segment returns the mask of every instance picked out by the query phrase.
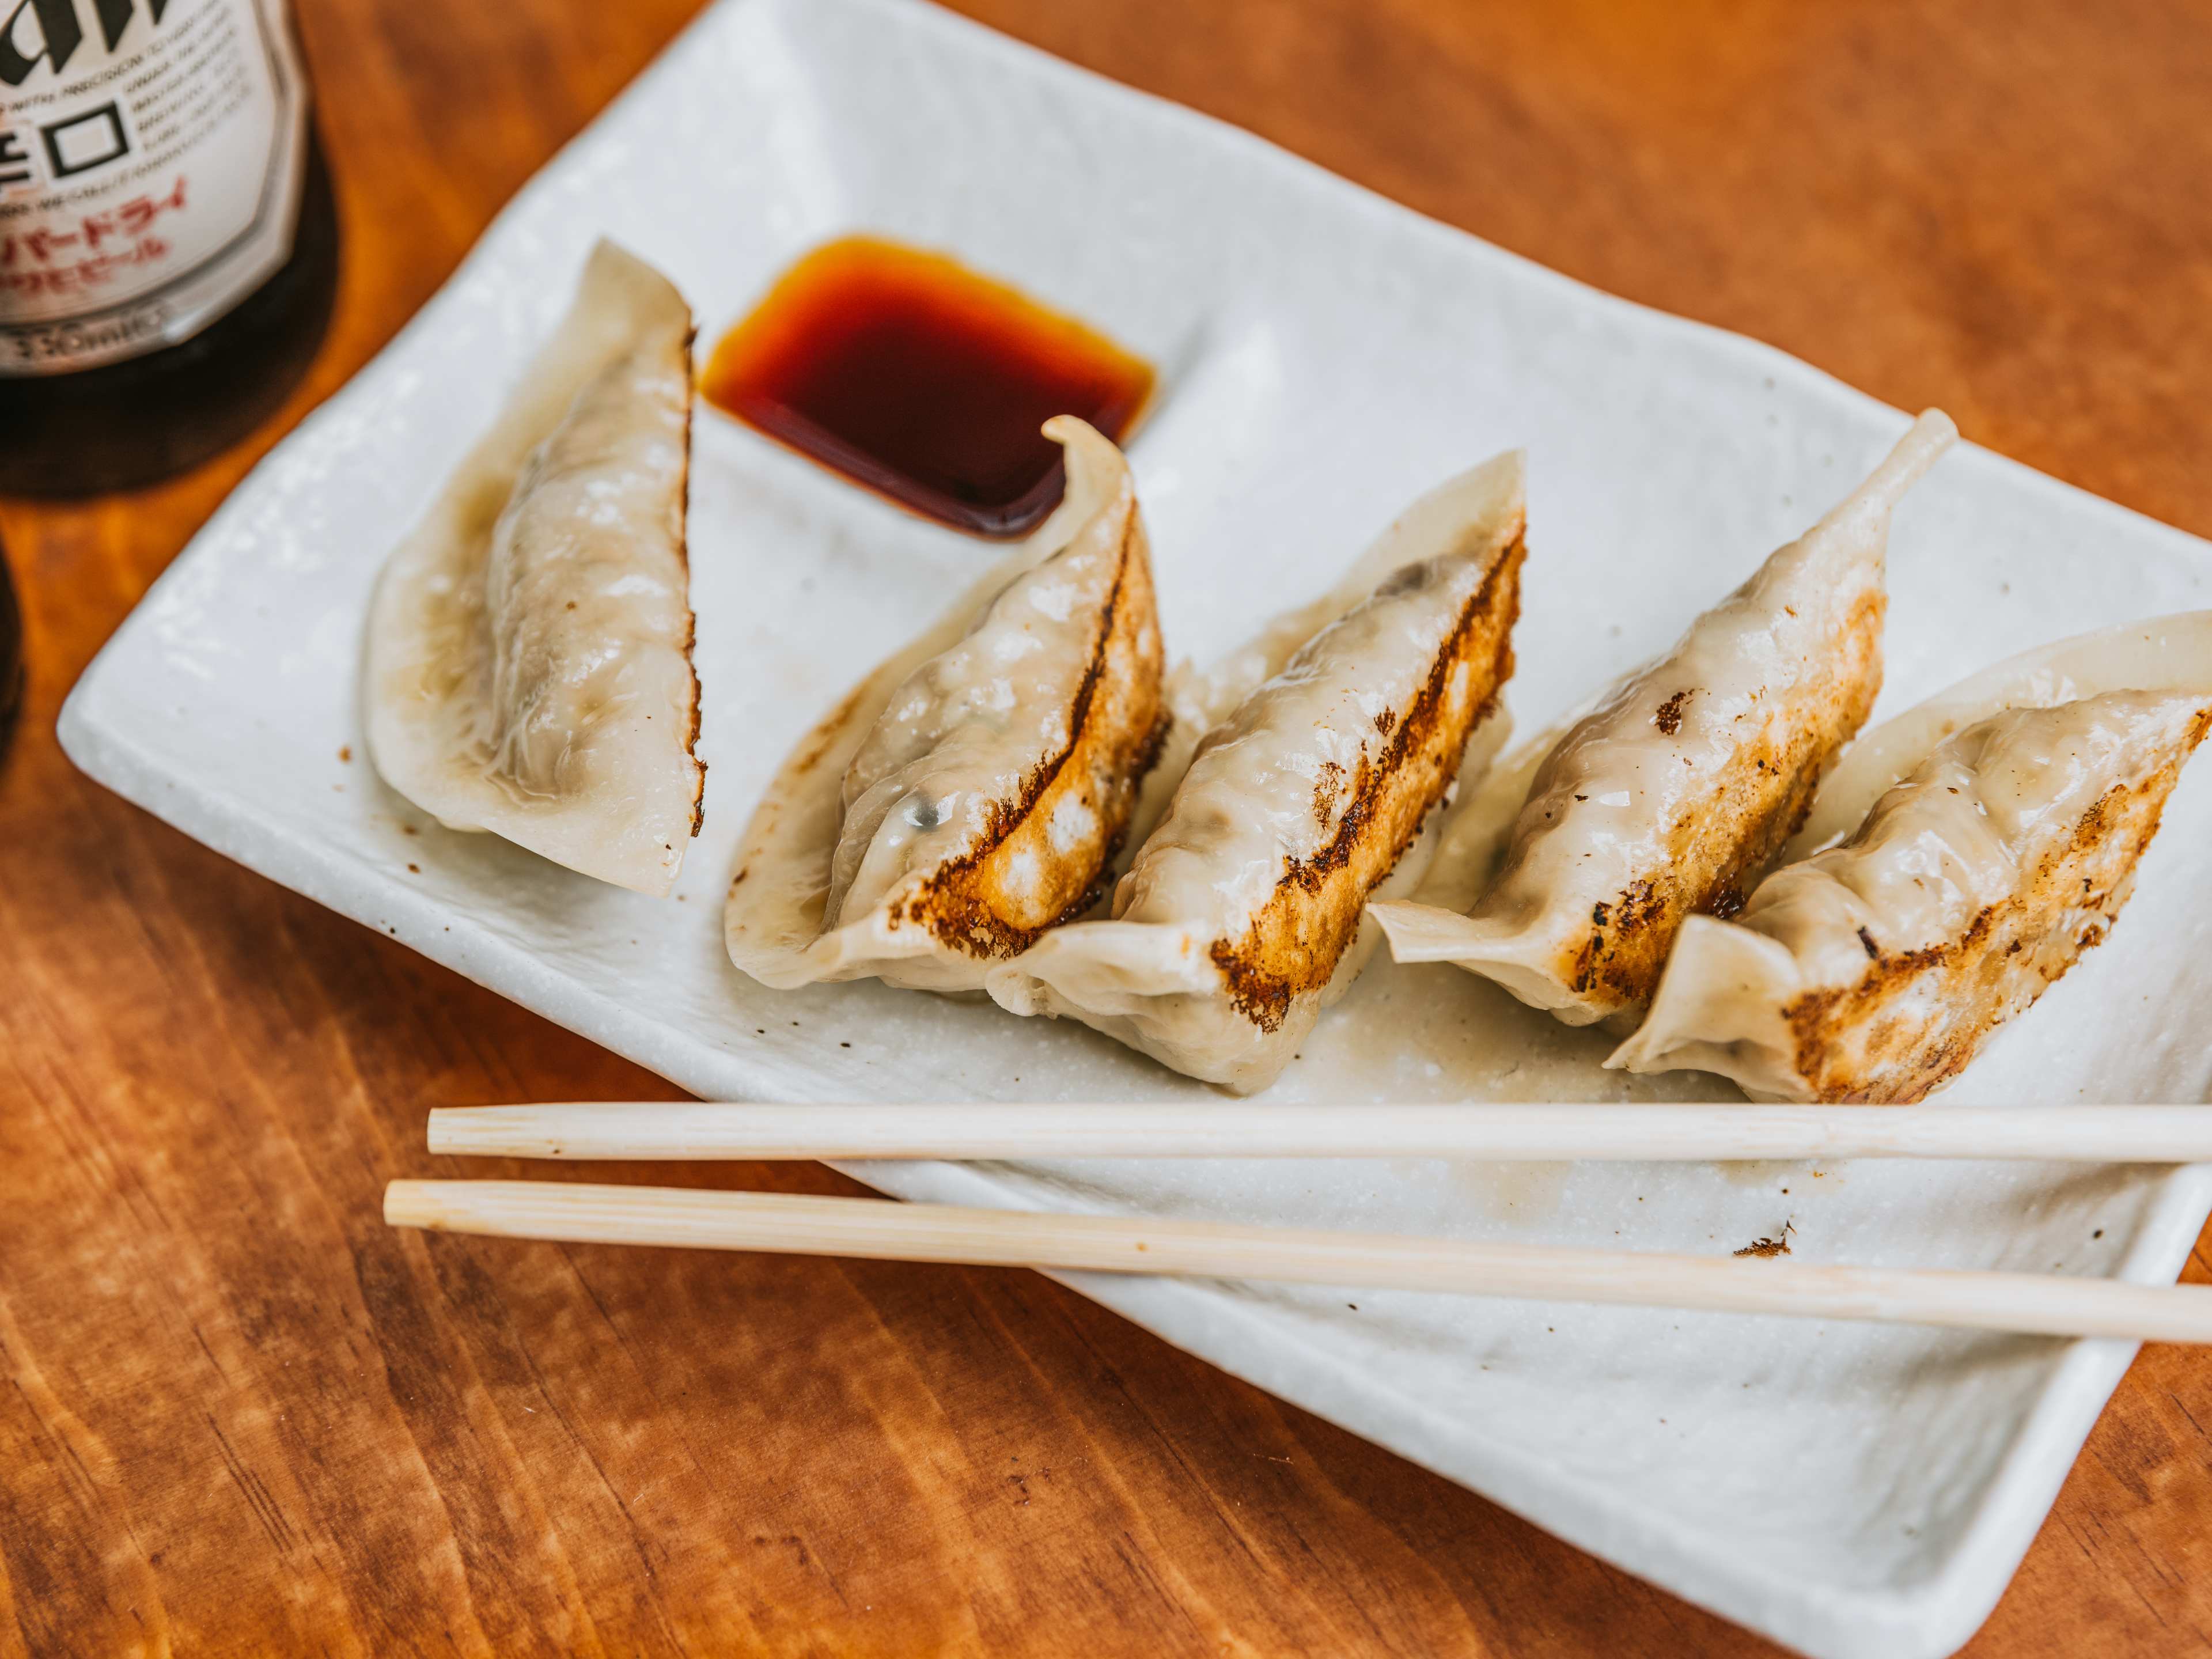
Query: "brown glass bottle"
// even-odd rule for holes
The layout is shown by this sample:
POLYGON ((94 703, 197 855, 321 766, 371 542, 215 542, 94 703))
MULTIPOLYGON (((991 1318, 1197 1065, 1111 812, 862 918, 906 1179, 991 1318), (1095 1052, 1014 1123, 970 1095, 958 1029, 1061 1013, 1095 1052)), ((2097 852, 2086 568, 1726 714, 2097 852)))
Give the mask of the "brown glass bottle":
POLYGON ((24 0, 0 39, 0 492, 70 495, 138 484, 190 465, 240 438, 282 401, 307 368, 327 324, 336 287, 337 232, 329 179, 309 116, 307 83, 283 0, 24 0))
POLYGON ((338 235, 331 184, 322 151, 312 131, 291 258, 248 297, 189 339, 143 356, 70 374, 0 380, 0 494, 75 495, 133 487, 186 469, 239 441, 276 408, 305 374, 327 328, 335 295, 338 235))

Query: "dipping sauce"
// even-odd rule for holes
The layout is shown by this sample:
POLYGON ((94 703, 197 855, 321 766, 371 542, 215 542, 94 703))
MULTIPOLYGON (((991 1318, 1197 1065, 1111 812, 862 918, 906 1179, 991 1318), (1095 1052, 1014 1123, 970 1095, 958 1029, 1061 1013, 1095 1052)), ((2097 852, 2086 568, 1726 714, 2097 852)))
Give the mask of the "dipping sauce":
POLYGON ((1141 410, 1155 381, 1152 367, 1095 331, 944 256, 858 235, 828 243, 799 260, 714 348, 700 385, 706 399, 785 444, 925 515, 985 536, 1016 536, 1036 526, 1057 504, 1065 486, 1060 447, 1039 432, 1050 416, 1073 413, 1119 442, 1141 410))

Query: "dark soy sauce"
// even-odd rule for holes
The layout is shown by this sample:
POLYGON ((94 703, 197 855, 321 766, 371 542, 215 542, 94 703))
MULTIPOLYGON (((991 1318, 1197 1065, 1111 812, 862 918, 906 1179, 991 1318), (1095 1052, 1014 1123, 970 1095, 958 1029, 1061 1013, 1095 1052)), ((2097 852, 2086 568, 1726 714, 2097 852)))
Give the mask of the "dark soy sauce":
POLYGON ((925 515, 984 536, 1016 536, 1033 528, 1059 502, 1064 483, 1060 447, 1041 435, 1040 426, 1054 414, 1076 414, 1118 442, 1140 413, 1155 382, 1152 367, 1095 331, 947 258, 878 239, 855 236, 827 244, 799 260, 714 348, 700 386, 707 400, 807 456, 925 515))

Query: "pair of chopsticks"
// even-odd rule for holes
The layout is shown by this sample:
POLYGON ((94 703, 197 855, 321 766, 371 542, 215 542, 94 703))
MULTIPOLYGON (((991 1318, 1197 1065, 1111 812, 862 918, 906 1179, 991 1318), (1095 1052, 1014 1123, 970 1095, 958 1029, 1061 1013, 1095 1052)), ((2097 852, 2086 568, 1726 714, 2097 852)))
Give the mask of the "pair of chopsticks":
MULTIPOLYGON (((1825 1266, 1786 1261, 1571 1249, 1152 1218, 1036 1213, 876 1200, 536 1182, 393 1181, 384 1212, 391 1224, 513 1237, 1264 1280, 1923 1324, 2058 1335, 2212 1343, 2212 1286, 2151 1286, 2081 1276, 1825 1266)), ((2212 1107, 2092 1106, 2038 1109, 1696 1105, 1572 1106, 809 1105, 582 1103, 434 1109, 429 1150, 455 1155, 577 1159, 985 1159, 1087 1158, 1439 1158, 1476 1160, 1797 1161, 1885 1157, 2183 1164, 2212 1160, 2212 1107)))

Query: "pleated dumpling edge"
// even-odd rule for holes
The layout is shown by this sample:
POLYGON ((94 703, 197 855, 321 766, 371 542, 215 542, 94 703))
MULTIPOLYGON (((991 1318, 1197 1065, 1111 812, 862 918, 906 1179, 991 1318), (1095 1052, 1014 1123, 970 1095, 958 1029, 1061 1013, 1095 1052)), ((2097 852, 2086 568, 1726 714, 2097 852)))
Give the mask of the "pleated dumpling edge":
POLYGON ((1863 722, 1881 683, 1886 552, 1890 514, 1905 492, 1957 439, 1948 416, 1923 413, 1862 483, 1798 539, 1775 551, 1736 591, 1698 617, 1668 654, 1625 678, 1562 737, 1535 770, 1496 878, 1466 913, 1406 901, 1374 906, 1398 962, 1447 961, 1491 980, 1569 1025, 1632 1021, 1648 1002, 1684 915, 1731 907, 1775 859, 1809 807, 1820 779, 1863 722))
POLYGON ((1160 640, 1146 534, 1127 461, 1110 441, 1074 416, 1057 416, 1044 429, 1066 449, 1068 490, 1056 513, 908 646, 874 670, 802 739, 770 782, 741 842, 725 913, 725 944, 736 967, 774 988, 866 976, 941 993, 979 990, 989 966, 1023 950, 1046 929, 1096 902, 1166 732, 1160 640))
POLYGON ((1164 815, 1116 888, 1112 920, 1076 921, 991 974, 986 988, 1010 1012, 1073 1018, 1192 1076, 1251 1093, 1276 1079, 1324 1007, 1347 989, 1377 941, 1361 914, 1370 893, 1411 890, 1437 847, 1454 787, 1480 775, 1509 726, 1498 694, 1510 673, 1524 541, 1523 457, 1513 451, 1445 483, 1411 507, 1322 599, 1277 618, 1201 680, 1211 720, 1164 815))
POLYGON ((1691 917, 1676 942, 1648 1018, 1607 1064, 1638 1073, 1698 1068, 1729 1076, 1757 1099, 1911 1103, 1954 1078, 1997 1027, 2022 1012, 2117 924, 2169 793, 2212 714, 2212 611, 2117 626, 2033 650, 1978 674, 1869 732, 1836 769, 1792 850, 1803 854, 1761 882, 1735 920, 1691 917))

